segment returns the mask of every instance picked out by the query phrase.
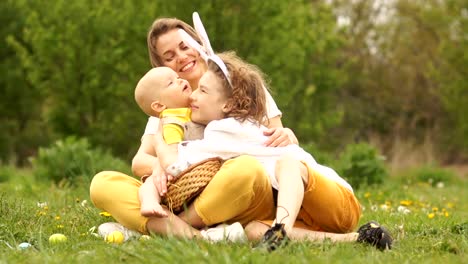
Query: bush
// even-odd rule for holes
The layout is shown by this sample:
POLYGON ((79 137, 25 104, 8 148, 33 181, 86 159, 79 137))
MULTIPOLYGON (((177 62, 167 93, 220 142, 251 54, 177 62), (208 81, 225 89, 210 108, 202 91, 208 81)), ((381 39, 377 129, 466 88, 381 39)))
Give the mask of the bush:
POLYGON ((13 174, 15 174, 15 170, 14 167, 10 166, 0 166, 0 183, 5 182, 6 182, 10 179, 13 174))
POLYGON ((415 175, 416 180, 420 182, 426 182, 432 185, 433 186, 435 186, 439 183, 449 183, 453 181, 456 177, 453 172, 432 165, 426 165, 428 166, 423 166, 417 169, 413 172, 415 175))
POLYGON ((388 173, 383 161, 384 159, 382 156, 378 155, 376 148, 366 143, 360 143, 358 144, 351 144, 347 146, 345 150, 340 156, 339 165, 337 169, 340 175, 343 177, 356 189, 362 185, 381 184, 388 175, 388 173))
POLYGON ((319 147, 314 143, 304 143, 306 144, 301 144, 301 147, 306 151, 312 155, 317 162, 323 165, 328 166, 333 166, 334 162, 334 159, 331 154, 330 154, 319 149, 319 147))
POLYGON ((97 172, 105 170, 114 170, 123 172, 129 174, 130 170, 129 166, 123 161, 112 156, 109 152, 98 149, 92 149, 87 139, 78 139, 74 137, 68 137, 64 140, 58 140, 51 146, 47 148, 40 148, 37 157, 32 160, 34 175, 39 179, 44 179, 51 180, 56 183, 66 182, 75 185, 81 181, 89 181, 97 172))

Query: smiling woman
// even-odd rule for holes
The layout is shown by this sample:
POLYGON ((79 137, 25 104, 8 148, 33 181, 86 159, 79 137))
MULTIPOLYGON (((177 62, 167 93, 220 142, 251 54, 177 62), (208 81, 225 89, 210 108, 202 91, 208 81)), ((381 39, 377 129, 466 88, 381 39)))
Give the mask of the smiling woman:
POLYGON ((166 66, 172 69, 182 78, 188 81, 195 90, 198 85, 198 82, 200 78, 206 70, 206 65, 198 52, 186 45, 183 41, 181 36, 178 32, 178 29, 182 29, 195 39, 199 41, 199 38, 191 27, 187 24, 175 18, 162 18, 155 21, 152 26, 147 39, 150 58, 153 67, 166 66))

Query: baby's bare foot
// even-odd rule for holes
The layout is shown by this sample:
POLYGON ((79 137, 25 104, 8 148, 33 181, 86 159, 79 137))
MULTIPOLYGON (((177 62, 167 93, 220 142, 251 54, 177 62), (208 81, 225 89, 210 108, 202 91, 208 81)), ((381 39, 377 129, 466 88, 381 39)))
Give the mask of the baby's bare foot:
POLYGON ((165 217, 169 216, 167 214, 159 203, 155 202, 156 203, 149 203, 141 204, 141 210, 140 208, 141 214, 142 216, 149 217, 165 217))

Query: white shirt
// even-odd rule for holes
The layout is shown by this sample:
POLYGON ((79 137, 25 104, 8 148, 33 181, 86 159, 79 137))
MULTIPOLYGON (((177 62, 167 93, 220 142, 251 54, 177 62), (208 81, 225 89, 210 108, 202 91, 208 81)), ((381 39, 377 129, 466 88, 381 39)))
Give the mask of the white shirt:
POLYGON ((293 155, 296 159, 304 162, 311 168, 319 172, 326 177, 334 181, 348 189, 352 192, 352 187, 331 168, 318 164, 312 156, 297 145, 292 144, 285 147, 267 147, 262 144, 268 139, 262 134, 266 127, 257 125, 249 121, 240 122, 232 118, 228 118, 220 120, 212 121, 206 126, 203 139, 199 140, 181 142, 178 146, 178 164, 194 164, 209 158, 216 157, 227 159, 243 155, 249 155, 255 157, 265 168, 270 178, 271 183, 274 188, 278 189, 278 184, 275 175, 275 166, 277 161, 282 155, 287 154, 293 155))
MULTIPOLYGON (((271 119, 271 118, 282 115, 282 112, 280 111, 271 95, 265 87, 267 103, 266 101, 267 107, 267 117, 271 119)), ((143 136, 148 135, 156 134, 159 126, 159 118, 155 117, 149 117, 143 136)))

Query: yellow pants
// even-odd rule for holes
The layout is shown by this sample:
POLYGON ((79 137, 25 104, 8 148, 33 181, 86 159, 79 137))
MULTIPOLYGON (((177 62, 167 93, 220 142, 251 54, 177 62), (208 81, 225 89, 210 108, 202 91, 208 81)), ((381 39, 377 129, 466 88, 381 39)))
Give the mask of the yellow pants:
MULTIPOLYGON (((239 222, 244 225, 253 220, 273 219, 275 211, 271 187, 268 175, 262 165, 255 159, 249 156, 241 156, 225 162, 221 168, 204 190, 194 201, 195 210, 207 226, 223 222, 239 222)), ((103 171, 94 176, 90 188, 90 197, 95 206, 110 213, 118 222, 130 229, 137 230, 142 233, 147 233, 146 226, 148 218, 141 216, 138 190, 142 183, 138 180, 125 174, 113 171, 103 171)))
MULTIPOLYGON (((309 177, 307 186, 305 190, 302 204, 296 221, 294 225, 296 227, 316 231, 322 231, 334 233, 347 233, 353 231, 357 225, 361 214, 361 208, 357 199, 351 191, 331 180, 309 167, 308 170, 309 177)), ((272 224, 274 220, 263 220, 262 222, 268 225, 272 224)))

